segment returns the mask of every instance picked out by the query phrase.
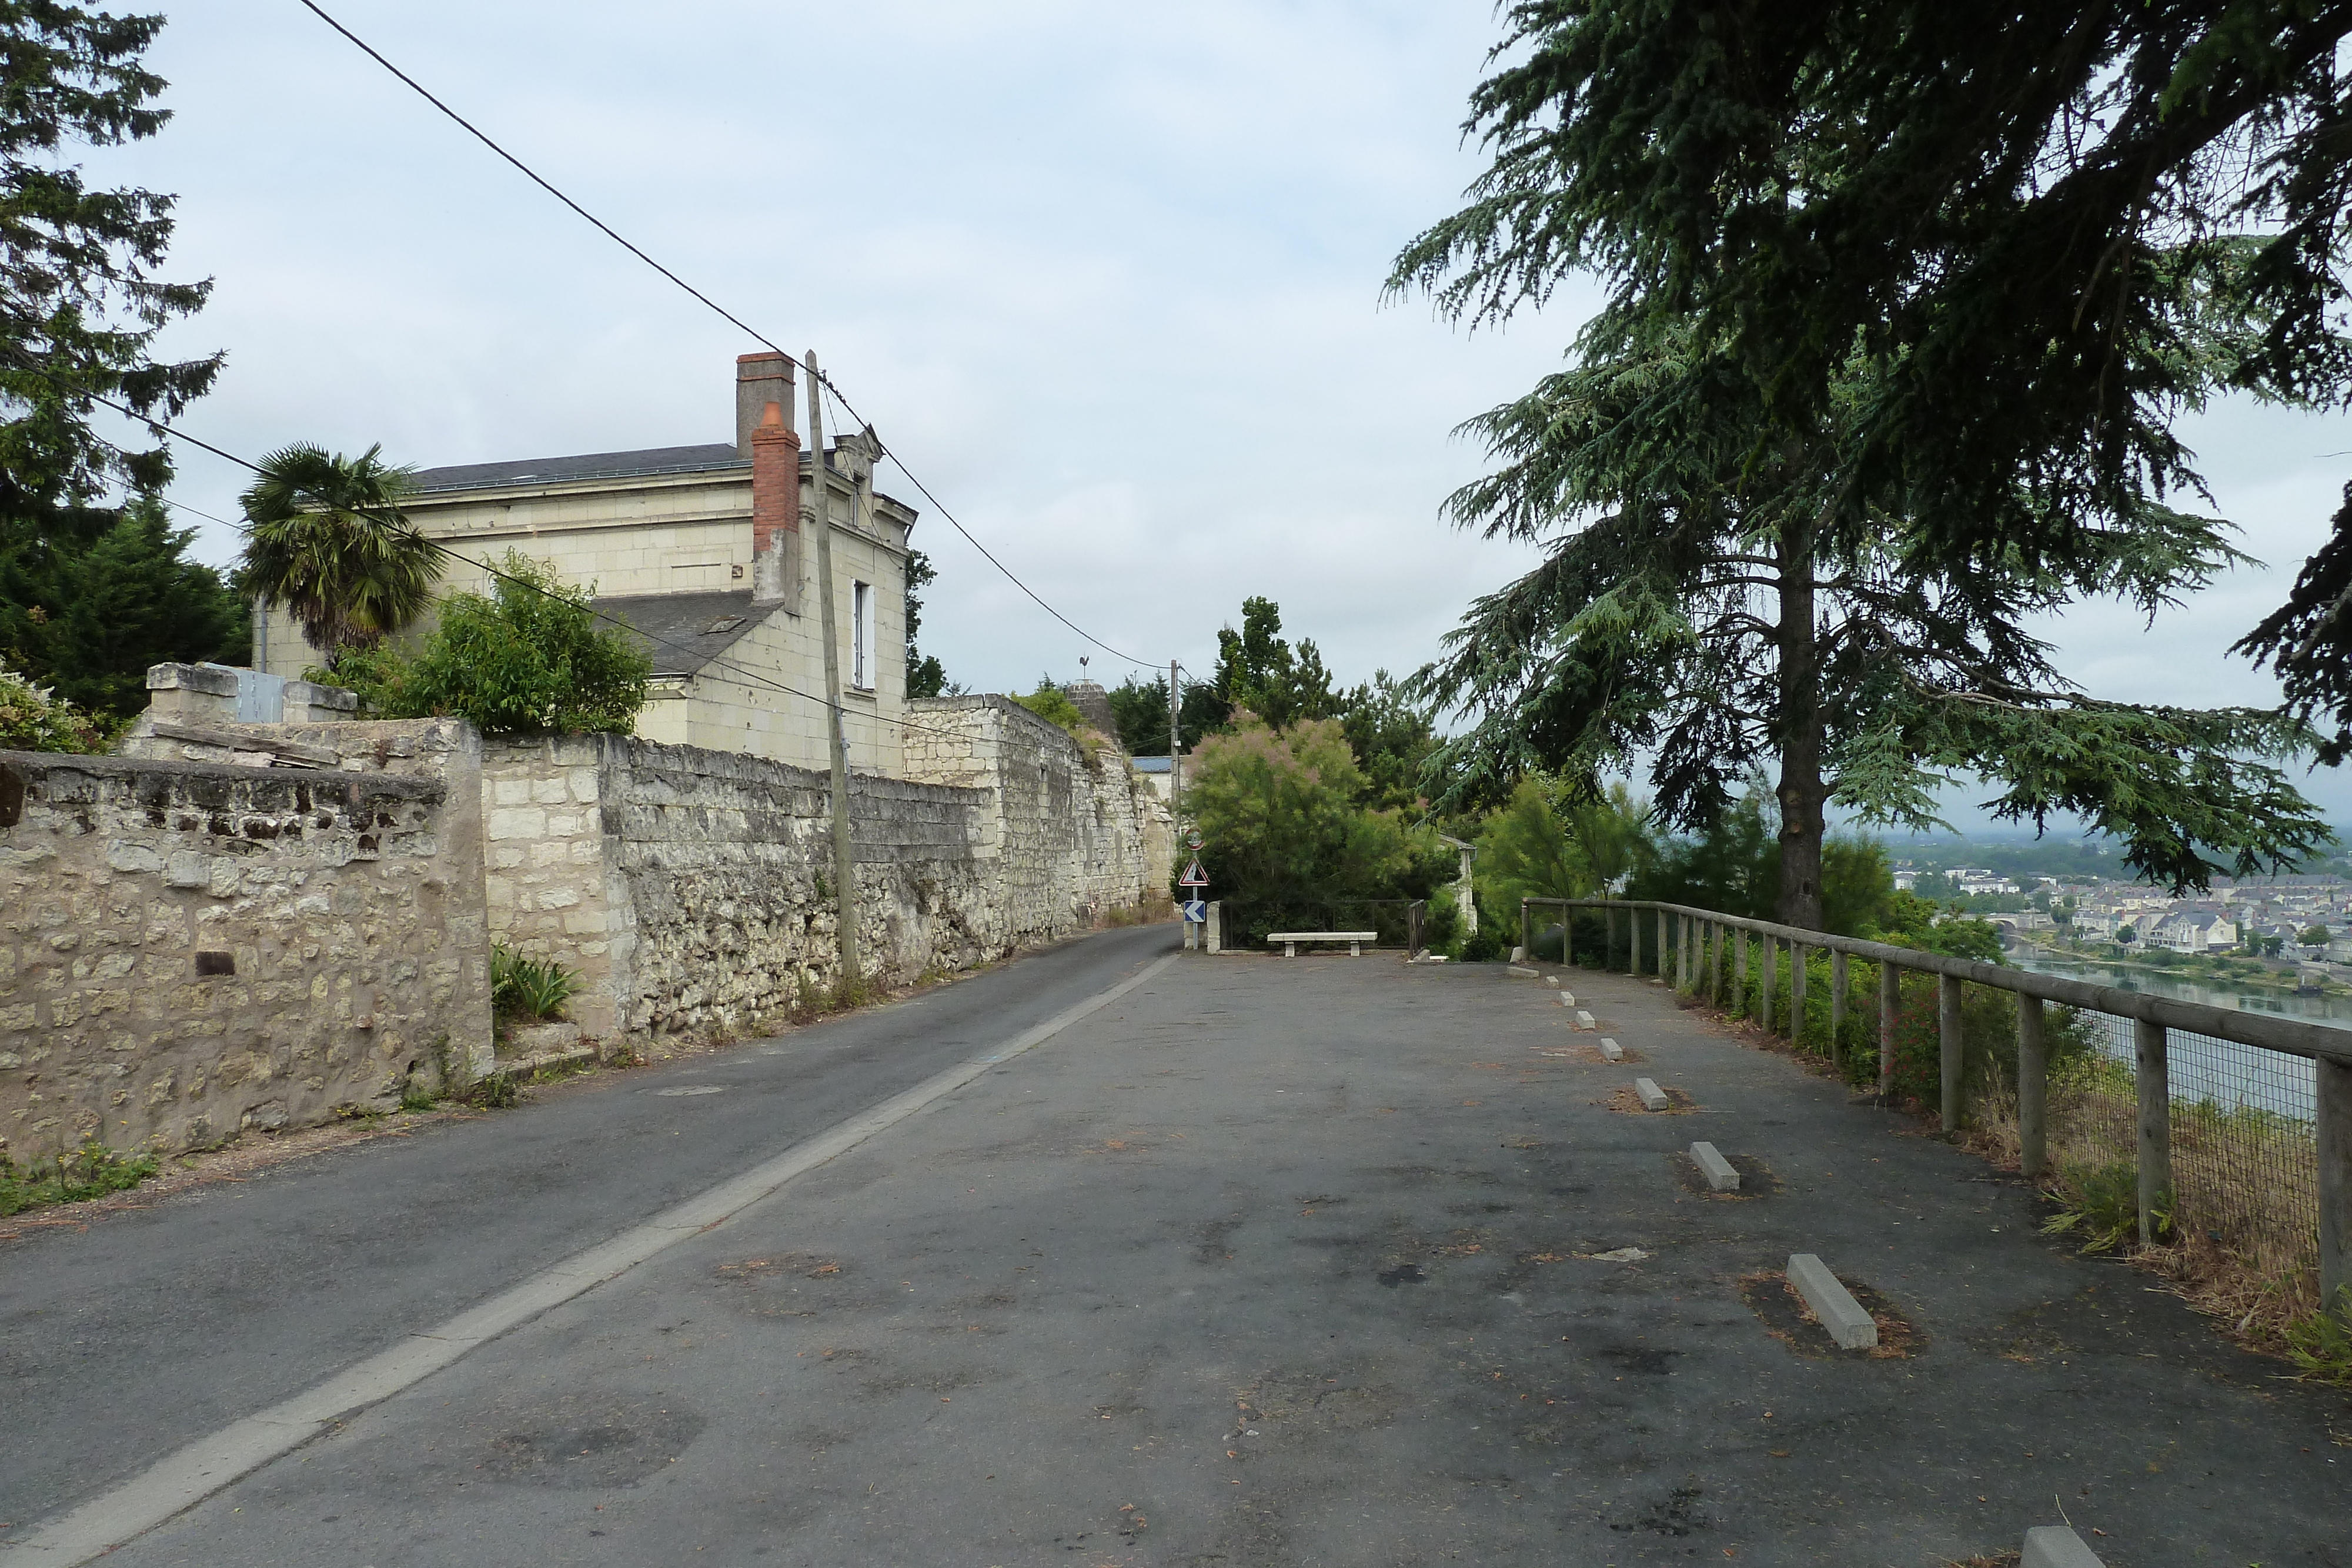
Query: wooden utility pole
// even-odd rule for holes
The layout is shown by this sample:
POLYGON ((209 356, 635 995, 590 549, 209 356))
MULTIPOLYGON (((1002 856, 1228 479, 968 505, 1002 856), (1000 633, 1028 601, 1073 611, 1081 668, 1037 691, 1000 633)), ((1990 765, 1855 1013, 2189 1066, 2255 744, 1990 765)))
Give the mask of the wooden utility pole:
POLYGON ((836 591, 831 540, 829 484, 823 432, 822 385, 817 360, 812 349, 806 356, 812 485, 811 530, 814 538, 831 763, 831 827, 839 953, 838 993, 855 987, 859 978, 858 912, 851 831, 848 760, 837 638, 836 591))
POLYGON ((1171 659, 1170 681, 1170 723, 1171 815, 1181 813, 1182 799, 1179 664, 1171 659))

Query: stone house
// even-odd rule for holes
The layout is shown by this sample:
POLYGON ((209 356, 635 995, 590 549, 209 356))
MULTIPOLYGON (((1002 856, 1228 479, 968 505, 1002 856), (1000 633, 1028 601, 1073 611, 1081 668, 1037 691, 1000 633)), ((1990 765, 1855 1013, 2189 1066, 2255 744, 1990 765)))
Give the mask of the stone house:
MULTIPOLYGON (((861 772, 903 778, 905 567, 916 510, 873 488, 879 444, 862 433, 835 442, 817 464, 796 432, 795 364, 788 356, 765 351, 738 359, 734 442, 445 466, 421 471, 406 512, 420 532, 477 563, 514 549, 551 563, 564 580, 593 588, 595 608, 629 624, 654 661, 654 682, 635 733, 646 740, 738 753, 821 769, 827 767, 820 591, 832 591, 852 766, 861 772), (819 516, 831 532, 835 581, 815 581, 817 554, 803 525, 819 516)), ((259 628, 257 667, 292 677, 320 658, 280 609, 259 628)), ((446 559, 442 591, 487 591, 491 579, 478 567, 446 559)))

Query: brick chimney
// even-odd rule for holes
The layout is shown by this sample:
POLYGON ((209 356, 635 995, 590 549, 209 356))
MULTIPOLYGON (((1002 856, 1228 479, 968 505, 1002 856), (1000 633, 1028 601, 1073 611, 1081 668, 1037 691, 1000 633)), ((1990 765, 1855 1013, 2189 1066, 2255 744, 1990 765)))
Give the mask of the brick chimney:
POLYGON ((753 457, 752 438, 771 403, 779 407, 785 430, 795 430, 795 363, 790 357, 769 350, 738 358, 736 412, 737 445, 740 456, 753 457))
POLYGON ((797 597, 800 576, 800 441, 786 423, 782 404, 771 401, 747 438, 752 465, 753 591, 755 603, 779 603, 797 597))

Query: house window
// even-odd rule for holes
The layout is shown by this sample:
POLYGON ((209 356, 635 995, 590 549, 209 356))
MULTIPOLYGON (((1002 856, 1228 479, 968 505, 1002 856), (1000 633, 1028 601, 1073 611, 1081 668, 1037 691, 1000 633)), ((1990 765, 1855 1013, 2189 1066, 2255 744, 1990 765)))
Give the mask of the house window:
POLYGON ((872 590, 870 584, 854 581, 852 616, 853 649, 853 685, 860 689, 871 689, 873 683, 871 667, 872 629, 872 590))

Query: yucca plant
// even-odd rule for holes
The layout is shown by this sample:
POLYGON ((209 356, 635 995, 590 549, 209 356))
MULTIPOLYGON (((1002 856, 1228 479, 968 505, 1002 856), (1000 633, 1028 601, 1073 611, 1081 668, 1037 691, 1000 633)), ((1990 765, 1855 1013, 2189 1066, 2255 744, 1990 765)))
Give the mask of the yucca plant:
POLYGON ((493 1009, 502 1017, 528 1019, 538 1022, 562 1019, 566 1003, 578 988, 579 975, 555 959, 539 959, 518 952, 502 942, 492 945, 491 962, 493 1009))

